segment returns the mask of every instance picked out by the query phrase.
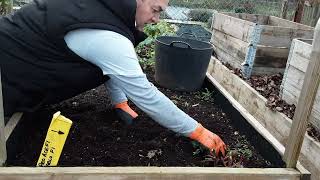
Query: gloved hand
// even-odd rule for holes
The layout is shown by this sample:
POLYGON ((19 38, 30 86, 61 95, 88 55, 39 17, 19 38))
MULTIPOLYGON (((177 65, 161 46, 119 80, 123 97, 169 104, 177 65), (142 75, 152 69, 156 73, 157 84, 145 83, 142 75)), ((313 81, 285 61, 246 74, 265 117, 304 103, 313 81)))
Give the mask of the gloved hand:
POLYGON ((214 150, 217 157, 221 151, 223 156, 225 156, 225 152, 226 146, 225 144, 219 136, 213 133, 205 128, 199 123, 196 129, 189 135, 190 138, 199 142, 206 147, 212 152, 214 150))
POLYGON ((115 105, 115 110, 120 119, 125 123, 125 124, 130 125, 133 123, 133 119, 134 119, 139 115, 136 112, 131 109, 127 103, 127 101, 125 101, 115 105))

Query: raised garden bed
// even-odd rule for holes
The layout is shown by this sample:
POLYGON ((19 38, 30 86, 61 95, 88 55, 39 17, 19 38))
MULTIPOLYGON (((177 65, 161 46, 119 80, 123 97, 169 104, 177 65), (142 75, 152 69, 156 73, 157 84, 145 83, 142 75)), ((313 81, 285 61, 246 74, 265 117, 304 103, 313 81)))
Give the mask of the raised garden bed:
MULTIPOLYGON (((157 124, 145 114, 134 106, 134 108, 140 115, 132 126, 124 126, 112 110, 110 102, 108 98, 104 87, 100 87, 69 100, 56 105, 45 108, 38 112, 26 115, 20 126, 23 127, 19 132, 22 136, 14 139, 15 143, 19 142, 15 152, 7 161, 9 166, 34 166, 37 161, 52 114, 57 111, 61 111, 65 116, 73 120, 74 124, 71 130, 59 164, 61 166, 226 166, 220 162, 213 162, 208 158, 205 157, 206 153, 199 151, 198 147, 194 147, 189 139, 179 136, 157 124)), ((159 87, 159 89, 171 99, 178 106, 192 117, 199 120, 202 124, 221 136, 225 141, 229 148, 239 155, 243 160, 235 156, 235 162, 228 162, 230 167, 256 167, 260 168, 277 167, 284 166, 281 162, 281 157, 276 158, 266 159, 261 155, 265 153, 265 157, 272 157, 269 153, 262 151, 267 145, 257 144, 258 137, 254 142, 250 143, 250 137, 257 136, 240 128, 236 125, 240 115, 228 113, 227 109, 229 108, 221 98, 221 94, 216 90, 203 89, 197 92, 191 93, 173 91, 159 87), (251 143, 255 143, 263 148, 256 150, 251 143)), ((153 78, 153 72, 149 69, 148 73, 149 79, 153 78)), ((270 151, 272 154, 272 147, 270 151)))
MULTIPOLYGON (((260 134, 255 131, 255 127, 249 125, 216 88, 215 90, 210 80, 206 86, 206 88, 199 92, 189 93, 177 92, 161 88, 159 89, 174 101, 181 108, 193 117, 197 119, 207 127, 221 136, 229 146, 230 150, 235 150, 242 155, 251 155, 247 160, 233 161, 228 167, 256 167, 254 168, 228 168, 206 167, 202 166, 225 166, 224 161, 213 161, 202 153, 195 153, 199 148, 193 146, 189 139, 179 136, 155 123, 142 112, 138 110, 140 116, 134 125, 129 127, 123 126, 112 110, 104 88, 100 87, 69 100, 53 106, 47 107, 34 114, 27 114, 15 130, 8 143, 9 152, 8 166, 35 166, 53 111, 61 110, 63 114, 75 122, 72 128, 63 152, 59 165, 64 167, 56 168, 10 167, 0 168, 0 179, 34 179, 35 177, 45 179, 52 179, 67 178, 80 179, 85 177, 89 179, 114 178, 159 179, 163 178, 186 179, 194 179, 223 178, 260 180, 269 179, 300 179, 308 177, 308 173, 301 169, 281 168, 283 164, 281 157, 272 146, 277 146, 277 144, 270 145, 260 134), (113 166, 111 167, 70 167, 68 166, 113 166), (114 166, 140 166, 138 167, 112 167, 114 166)), ((150 79, 154 73, 148 72, 150 79)))

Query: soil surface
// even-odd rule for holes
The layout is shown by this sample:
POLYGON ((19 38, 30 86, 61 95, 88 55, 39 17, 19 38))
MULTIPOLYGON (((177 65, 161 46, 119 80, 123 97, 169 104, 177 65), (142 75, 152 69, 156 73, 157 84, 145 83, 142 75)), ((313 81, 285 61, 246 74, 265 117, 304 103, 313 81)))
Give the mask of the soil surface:
MULTIPOLYGON (((282 74, 266 75, 254 75, 249 78, 250 79, 245 79, 242 74, 240 69, 236 68, 233 68, 231 65, 224 63, 224 65, 234 72, 237 75, 244 80, 252 87, 268 100, 267 104, 266 105, 273 110, 281 112, 291 119, 293 118, 295 111, 296 108, 294 104, 289 104, 282 99, 281 100, 280 93, 280 87, 282 82, 283 76, 282 74)), ((308 134, 316 140, 320 142, 320 132, 316 130, 316 128, 311 124, 309 124, 307 130, 308 134)))
MULTIPOLYGON (((59 166, 202 166, 254 167, 266 168, 271 167, 282 167, 283 163, 280 157, 270 145, 247 124, 242 123, 243 119, 232 107, 217 90, 204 88, 196 92, 178 92, 159 87, 160 90, 185 112, 200 122, 207 128, 221 137, 228 146, 229 152, 226 159, 214 157, 188 138, 179 135, 159 125, 132 104, 130 105, 138 112, 139 116, 131 126, 125 126, 117 116, 112 108, 105 88, 101 86, 59 104, 45 107, 37 112, 25 115, 22 121, 15 130, 13 136, 8 143, 9 154, 7 162, 8 166, 35 166, 41 150, 52 115, 57 111, 61 111, 63 115, 71 119, 73 123, 59 162, 59 166)), ((153 82, 153 72, 150 68, 146 71, 149 80, 153 82)))

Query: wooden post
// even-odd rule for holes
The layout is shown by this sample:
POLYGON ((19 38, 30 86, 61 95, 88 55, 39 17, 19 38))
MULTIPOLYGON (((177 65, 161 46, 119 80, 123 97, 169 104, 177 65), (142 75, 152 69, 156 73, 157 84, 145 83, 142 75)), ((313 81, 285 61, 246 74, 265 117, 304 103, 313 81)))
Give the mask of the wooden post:
POLYGON ((282 1, 281 16, 284 20, 285 19, 287 18, 288 2, 288 0, 284 0, 282 1))
POLYGON ((311 24, 309 25, 314 26, 315 26, 320 16, 320 2, 315 2, 313 5, 312 15, 311 24))
POLYGON ((305 0, 298 0, 298 2, 295 12, 293 21, 296 22, 300 23, 302 19, 304 6, 305 0))
POLYGON ((5 132, 4 127, 5 129, 4 118, 3 101, 2 94, 2 90, 1 75, 1 71, 0 74, 0 166, 3 166, 6 161, 7 156, 6 145, 5 132))
POLYGON ((314 37, 312 48, 312 51, 309 64, 306 72, 304 81, 303 85, 293 120, 292 128, 291 128, 285 152, 284 159, 288 168, 295 168, 298 160, 305 133, 308 125, 309 119, 316 95, 318 88, 320 80, 320 22, 319 20, 315 28, 314 37))

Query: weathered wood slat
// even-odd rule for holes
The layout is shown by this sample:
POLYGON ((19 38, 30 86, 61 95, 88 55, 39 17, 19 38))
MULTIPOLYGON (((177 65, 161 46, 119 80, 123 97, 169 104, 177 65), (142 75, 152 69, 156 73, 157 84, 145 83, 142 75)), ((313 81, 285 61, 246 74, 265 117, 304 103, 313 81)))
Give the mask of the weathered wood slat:
POLYGON ((269 20, 269 16, 262 15, 258 14, 254 14, 240 13, 222 13, 233 17, 234 17, 248 21, 262 25, 264 25, 268 24, 269 20))
POLYGON ((273 75, 278 73, 282 73, 283 75, 284 70, 283 68, 279 68, 265 67, 258 67, 254 66, 252 71, 252 75, 273 75))
POLYGON ((250 42, 250 35, 253 30, 255 23, 244 20, 230 16, 220 13, 215 13, 213 19, 213 21, 212 28, 220 31, 224 33, 248 43, 250 42))
POLYGON ((236 57, 243 60, 244 61, 247 51, 248 51, 249 43, 243 41, 233 37, 218 30, 212 30, 212 36, 211 41, 214 45, 235 57, 236 57))
POLYGON ((284 19, 273 16, 270 16, 268 20, 269 20, 268 25, 273 26, 280 26, 293 28, 298 29, 307 29, 312 30, 313 28, 309 26, 299 23, 294 22, 284 19))
POLYGON ((236 56, 234 55, 236 54, 230 54, 230 52, 226 52, 224 48, 219 45, 218 46, 214 46, 214 48, 213 48, 216 55, 218 59, 219 59, 223 62, 225 63, 229 63, 232 67, 236 67, 239 68, 243 65, 241 65, 244 61, 244 59, 241 59, 236 56))
POLYGON ((271 46, 276 47, 290 47, 291 43, 294 38, 299 38, 312 39, 313 37, 313 30, 307 29, 294 29, 285 27, 277 26, 270 26, 262 25, 262 30, 259 45, 271 46))
POLYGON ((289 63, 289 65, 303 72, 303 73, 306 72, 307 67, 309 60, 310 59, 303 56, 302 55, 302 54, 295 53, 293 56, 291 56, 289 63))
POLYGON ((0 168, 0 180, 14 179, 15 180, 35 180, 39 179, 44 180, 98 180, 105 179, 116 180, 123 179, 142 180, 140 179, 149 180, 160 180, 164 179, 185 180, 192 180, 196 179, 203 180, 213 179, 226 180, 271 180, 269 179, 278 180, 299 180, 301 176, 299 172, 295 169, 281 168, 261 169, 263 168, 226 168, 182 167, 72 167, 50 168, 29 168, 18 167, 14 168, 0 168))
MULTIPOLYGON (((222 65, 219 61, 212 58, 208 68, 208 73, 225 88, 232 97, 236 100, 262 125, 278 140, 281 144, 286 145, 291 126, 292 121, 283 114, 272 110, 266 106, 267 100, 251 87, 244 81, 236 75, 232 73, 229 69, 222 65)), ((306 134, 303 143, 299 161, 312 173, 312 178, 317 179, 320 175, 320 159, 313 157, 318 157, 320 153, 320 143, 316 141, 306 134)))
MULTIPOLYGON (((5 125, 4 120, 4 115, 3 102, 2 89, 2 85, 1 80, 0 81, 0 166, 4 166, 3 165, 6 161, 7 157, 6 146, 6 142, 4 130, 5 125)), ((1 79, 1 71, 0 73, 0 79, 1 79)))
POLYGON ((6 141, 7 141, 14 129, 19 122, 23 114, 24 113, 18 112, 16 113, 14 113, 7 123, 4 130, 4 133, 6 141))

